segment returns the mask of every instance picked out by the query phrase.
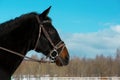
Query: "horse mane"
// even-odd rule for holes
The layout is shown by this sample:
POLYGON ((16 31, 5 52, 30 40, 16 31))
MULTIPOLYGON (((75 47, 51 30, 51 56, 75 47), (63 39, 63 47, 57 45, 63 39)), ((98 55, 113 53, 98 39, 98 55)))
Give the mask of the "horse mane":
POLYGON ((0 36, 6 33, 8 33, 17 28, 18 27, 20 26, 16 26, 22 23, 22 21, 23 23, 25 19, 26 21, 26 19, 34 17, 34 16, 38 14, 34 12, 32 12, 30 13, 21 15, 20 17, 16 17, 15 19, 12 19, 1 24, 0 25, 0 36))

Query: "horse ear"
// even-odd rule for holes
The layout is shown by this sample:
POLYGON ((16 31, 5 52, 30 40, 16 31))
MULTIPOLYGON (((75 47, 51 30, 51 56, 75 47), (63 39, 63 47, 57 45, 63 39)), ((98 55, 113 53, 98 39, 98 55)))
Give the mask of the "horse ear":
POLYGON ((48 14, 50 10, 51 6, 50 7, 41 13, 40 16, 44 19, 48 14))

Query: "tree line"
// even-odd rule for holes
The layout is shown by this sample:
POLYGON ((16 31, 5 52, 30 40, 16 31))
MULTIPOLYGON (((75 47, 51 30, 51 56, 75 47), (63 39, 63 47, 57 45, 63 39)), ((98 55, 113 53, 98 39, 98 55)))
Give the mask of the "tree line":
MULTIPOLYGON (((26 75, 41 76, 45 76, 47 75, 51 77, 55 76, 58 77, 104 77, 115 76, 120 77, 120 50, 118 49, 117 48, 116 55, 114 58, 110 56, 106 57, 102 55, 97 55, 96 58, 92 59, 84 58, 74 57, 70 59, 70 62, 68 66, 60 67, 57 66, 53 63, 39 63, 28 61, 23 61, 19 68, 17 70, 14 74, 15 75, 26 75)), ((34 55, 31 57, 37 58, 39 58, 35 55, 34 55)))

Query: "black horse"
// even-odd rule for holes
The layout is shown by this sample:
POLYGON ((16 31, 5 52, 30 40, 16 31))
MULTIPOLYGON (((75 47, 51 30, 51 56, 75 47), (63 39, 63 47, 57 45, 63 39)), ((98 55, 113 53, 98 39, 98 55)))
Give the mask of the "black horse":
POLYGON ((0 24, 0 79, 5 80, 10 80, 10 78, 15 71, 18 67, 24 58, 20 56, 19 55, 19 54, 24 55, 30 50, 34 50, 38 52, 42 52, 45 56, 49 57, 55 61, 56 65, 61 66, 67 65, 69 62, 69 55, 66 47, 64 44, 64 43, 59 36, 58 32, 56 30, 53 26, 51 22, 51 19, 47 16, 51 7, 50 7, 43 12, 44 13, 39 14, 34 12, 27 14, 21 15, 23 16, 18 17, 13 20, 8 21, 4 23, 0 24))

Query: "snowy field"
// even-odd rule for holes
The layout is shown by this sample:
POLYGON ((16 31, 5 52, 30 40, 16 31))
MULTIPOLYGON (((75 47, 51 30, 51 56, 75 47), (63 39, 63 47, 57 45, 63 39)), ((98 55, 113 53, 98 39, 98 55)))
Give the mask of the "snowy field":
POLYGON ((120 77, 41 77, 37 78, 31 77, 32 78, 28 77, 30 78, 14 78, 11 80, 120 80, 120 77))

